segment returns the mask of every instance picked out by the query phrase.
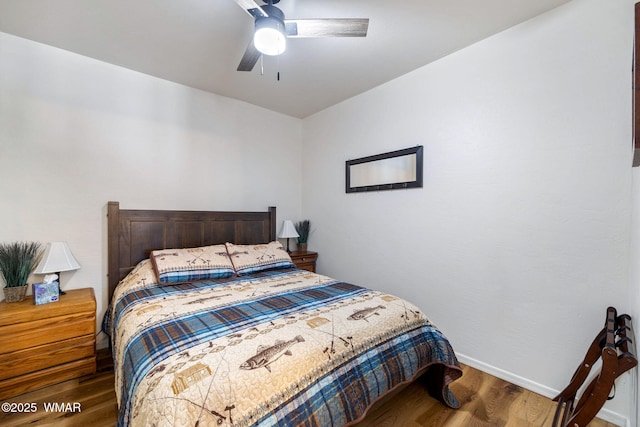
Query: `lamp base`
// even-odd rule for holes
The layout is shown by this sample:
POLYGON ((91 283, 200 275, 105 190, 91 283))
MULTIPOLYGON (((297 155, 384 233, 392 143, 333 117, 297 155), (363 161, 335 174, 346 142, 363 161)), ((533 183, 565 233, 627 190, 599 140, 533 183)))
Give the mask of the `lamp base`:
POLYGON ((66 292, 62 291, 60 287, 60 272, 58 272, 54 273, 58 276, 58 281, 57 279, 58 285, 58 291, 59 295, 66 295, 66 292))

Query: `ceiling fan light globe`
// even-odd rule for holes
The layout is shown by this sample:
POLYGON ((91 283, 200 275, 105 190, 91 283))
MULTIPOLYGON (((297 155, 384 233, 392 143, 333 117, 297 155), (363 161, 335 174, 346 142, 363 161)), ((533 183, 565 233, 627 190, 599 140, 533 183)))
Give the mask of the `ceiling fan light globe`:
POLYGON ((286 38, 284 25, 282 21, 272 17, 256 19, 256 27, 254 35, 254 42, 255 48, 263 54, 272 56, 282 54, 286 49, 286 38))

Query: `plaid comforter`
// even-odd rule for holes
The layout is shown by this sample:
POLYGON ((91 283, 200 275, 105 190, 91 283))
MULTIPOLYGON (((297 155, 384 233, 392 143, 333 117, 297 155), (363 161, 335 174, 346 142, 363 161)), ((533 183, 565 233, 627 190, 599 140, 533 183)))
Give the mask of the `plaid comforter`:
POLYGON ((110 335, 115 365, 116 391, 120 412, 119 425, 189 426, 200 425, 243 426, 342 426, 360 419, 372 403, 396 386, 430 369, 436 397, 451 407, 459 406, 447 385, 461 375, 454 352, 446 339, 415 306, 399 298, 305 271, 292 269, 268 271, 247 276, 178 285, 157 285, 150 261, 143 261, 117 288, 104 320, 103 330, 110 335))

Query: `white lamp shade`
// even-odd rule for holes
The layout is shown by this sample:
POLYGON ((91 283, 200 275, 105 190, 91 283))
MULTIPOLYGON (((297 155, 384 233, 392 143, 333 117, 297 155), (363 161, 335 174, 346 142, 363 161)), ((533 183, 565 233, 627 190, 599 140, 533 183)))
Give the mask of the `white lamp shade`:
POLYGON ((283 224, 283 227, 281 232, 279 236, 277 237, 282 238, 294 238, 299 237, 299 235, 296 230, 294 225, 291 220, 285 220, 283 224))
POLYGON ((36 274, 42 274, 55 273, 79 269, 80 265, 73 256, 66 242, 51 242, 53 243, 48 243, 42 258, 34 272, 36 274))

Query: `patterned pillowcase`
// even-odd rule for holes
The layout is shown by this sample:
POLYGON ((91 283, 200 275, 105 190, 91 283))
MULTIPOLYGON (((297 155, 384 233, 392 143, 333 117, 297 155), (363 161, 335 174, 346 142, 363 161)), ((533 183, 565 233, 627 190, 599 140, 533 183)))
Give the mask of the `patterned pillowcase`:
POLYGON ((267 244, 249 245, 237 245, 230 243, 226 243, 227 251, 237 274, 240 275, 245 275, 264 270, 283 268, 291 268, 295 266, 290 257, 280 242, 274 241, 267 244))
POLYGON ((164 284, 172 284, 185 283, 210 279, 225 278, 233 276, 235 272, 232 264, 227 253, 225 245, 212 245, 214 246, 180 249, 168 249, 153 251, 151 254, 151 258, 159 283, 164 284))

